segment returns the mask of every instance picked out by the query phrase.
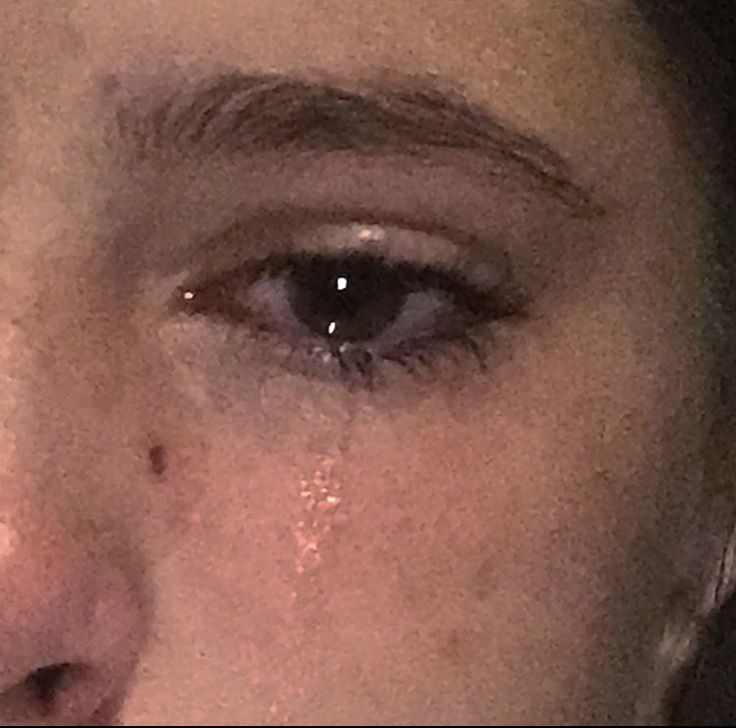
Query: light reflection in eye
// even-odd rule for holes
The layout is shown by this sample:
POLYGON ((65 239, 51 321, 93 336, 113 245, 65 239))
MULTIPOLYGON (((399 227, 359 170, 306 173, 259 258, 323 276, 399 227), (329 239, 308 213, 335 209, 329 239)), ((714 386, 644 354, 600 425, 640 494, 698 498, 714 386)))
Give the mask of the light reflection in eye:
POLYGON ((371 241, 381 241, 385 239, 385 232, 382 227, 376 225, 372 226, 362 227, 358 233, 358 239, 364 242, 371 241))

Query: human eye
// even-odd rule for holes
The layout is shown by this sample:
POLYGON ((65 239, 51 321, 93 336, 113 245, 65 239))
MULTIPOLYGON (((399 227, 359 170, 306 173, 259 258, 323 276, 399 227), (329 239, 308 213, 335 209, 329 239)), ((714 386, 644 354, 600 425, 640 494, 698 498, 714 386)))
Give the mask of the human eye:
POLYGON ((175 293, 178 312, 239 333, 227 338, 231 345, 258 348, 262 357, 303 375, 341 381, 350 387, 389 386, 400 372, 419 377, 446 372, 446 365, 485 368, 495 327, 525 314, 526 300, 512 279, 508 256, 501 256, 495 264, 475 261, 451 235, 398 224, 355 219, 291 226, 275 246, 276 251, 248 259, 223 272, 180 285, 175 293))

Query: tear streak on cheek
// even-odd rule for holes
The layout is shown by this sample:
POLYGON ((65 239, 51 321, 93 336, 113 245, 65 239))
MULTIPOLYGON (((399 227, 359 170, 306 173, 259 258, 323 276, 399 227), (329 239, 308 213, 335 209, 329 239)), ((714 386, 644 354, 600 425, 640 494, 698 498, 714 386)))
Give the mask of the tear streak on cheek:
POLYGON ((342 483, 336 475, 335 471, 336 459, 329 456, 320 456, 317 465, 310 477, 302 478, 299 483, 298 494, 302 507, 298 512, 301 516, 292 530, 297 546, 295 571, 299 576, 317 568, 321 565, 320 546, 324 539, 328 538, 334 523, 343 524, 347 519, 346 507, 343 503, 344 496, 342 483))

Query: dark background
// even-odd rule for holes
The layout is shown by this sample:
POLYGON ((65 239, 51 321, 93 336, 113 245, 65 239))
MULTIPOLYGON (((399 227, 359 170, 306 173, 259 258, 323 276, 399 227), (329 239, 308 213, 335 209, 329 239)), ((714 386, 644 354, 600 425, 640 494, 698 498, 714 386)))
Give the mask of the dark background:
MULTIPOLYGON (((721 453, 736 451, 736 290, 736 138, 736 0, 636 0, 637 9, 664 44, 667 52, 667 66, 687 96, 689 108, 681 130, 696 146, 717 182, 721 235, 717 253, 719 261, 726 271, 722 301, 726 316, 725 339, 719 356, 723 364, 717 386, 722 408, 716 438, 723 439, 721 453)), ((689 675, 684 693, 675 701, 672 725, 736 725, 736 597, 730 600, 714 622, 708 639, 689 675)), ((716 462, 713 466, 736 489, 736 473, 722 470, 716 462)))

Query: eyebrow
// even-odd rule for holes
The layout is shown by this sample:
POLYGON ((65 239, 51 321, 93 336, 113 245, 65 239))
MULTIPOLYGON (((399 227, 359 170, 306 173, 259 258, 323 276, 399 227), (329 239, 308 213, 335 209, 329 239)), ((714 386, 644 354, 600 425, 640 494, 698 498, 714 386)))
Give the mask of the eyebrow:
POLYGON ((171 150, 188 156, 205 154, 250 155, 266 152, 302 152, 323 153, 349 151, 365 155, 397 154, 426 157, 427 152, 440 150, 470 153, 487 161, 490 174, 497 176, 512 168, 562 202, 577 216, 598 217, 606 211, 587 189, 572 180, 569 164, 551 147, 537 137, 517 131, 487 110, 456 92, 439 88, 432 79, 416 79, 370 84, 357 90, 278 74, 248 74, 234 72, 207 79, 190 89, 177 90, 149 108, 134 104, 117 108, 117 133, 133 146, 137 156, 148 158, 171 150))

